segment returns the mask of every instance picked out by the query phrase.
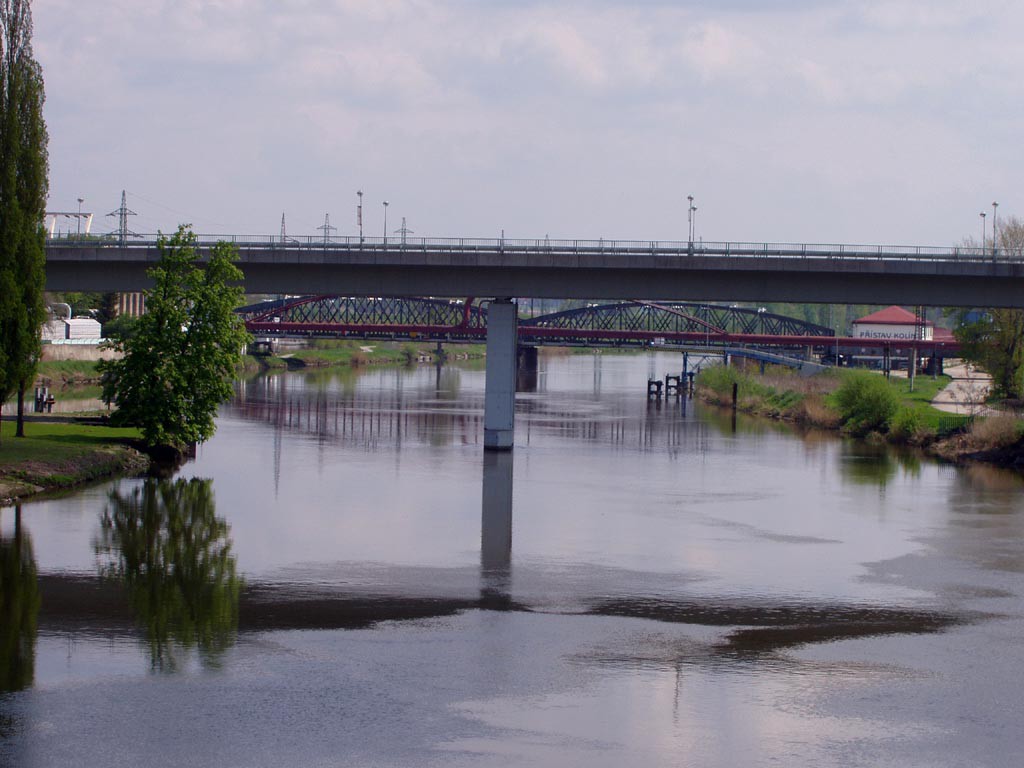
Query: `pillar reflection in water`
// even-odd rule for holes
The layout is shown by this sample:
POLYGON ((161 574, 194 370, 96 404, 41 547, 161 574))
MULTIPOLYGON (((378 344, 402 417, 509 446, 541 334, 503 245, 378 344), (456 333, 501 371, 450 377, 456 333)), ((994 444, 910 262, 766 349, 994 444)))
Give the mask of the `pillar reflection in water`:
POLYGON ((513 454, 508 452, 485 452, 483 466, 481 559, 481 596, 483 600, 508 602, 511 583, 513 454))

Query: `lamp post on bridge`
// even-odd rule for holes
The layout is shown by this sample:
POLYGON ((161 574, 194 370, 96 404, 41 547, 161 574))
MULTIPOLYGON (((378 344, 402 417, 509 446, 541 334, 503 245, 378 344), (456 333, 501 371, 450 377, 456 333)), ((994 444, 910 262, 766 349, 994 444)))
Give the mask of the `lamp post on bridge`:
POLYGON ((688 204, 688 243, 691 249, 693 244, 695 227, 694 229, 694 221, 696 208, 693 204, 694 198, 691 194, 687 196, 688 204))
POLYGON ((384 246, 386 249, 387 241, 387 211, 389 204, 389 202, 385 200, 383 203, 384 227, 383 233, 384 235, 384 246))
POLYGON ((982 223, 982 229, 981 252, 983 256, 985 251, 986 227, 986 213, 984 212, 979 213, 982 223))
POLYGON ((84 198, 77 198, 78 205, 77 228, 77 234, 79 238, 81 234, 81 215, 82 203, 84 202, 84 198))
POLYGON ((993 236, 993 256, 997 256, 997 247, 998 243, 997 236, 997 214, 998 202, 992 202, 993 212, 993 224, 992 228, 993 236))
POLYGON ((363 229, 363 220, 362 216, 363 206, 362 200, 363 196, 363 192, 360 190, 356 193, 358 198, 357 211, 357 222, 359 230, 359 242, 361 246, 364 242, 363 229))

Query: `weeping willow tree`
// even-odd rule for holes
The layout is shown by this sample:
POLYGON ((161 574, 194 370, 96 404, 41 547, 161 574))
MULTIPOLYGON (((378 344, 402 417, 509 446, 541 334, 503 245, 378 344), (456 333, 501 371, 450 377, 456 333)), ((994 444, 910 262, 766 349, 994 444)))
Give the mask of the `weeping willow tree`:
POLYGON ((29 0, 0 0, 0 402, 18 392, 17 435, 24 436, 23 394, 33 380, 41 348, 40 327, 45 318, 43 295, 45 284, 45 239, 44 218, 48 187, 48 137, 43 115, 44 87, 41 67, 33 57, 31 4, 29 0))

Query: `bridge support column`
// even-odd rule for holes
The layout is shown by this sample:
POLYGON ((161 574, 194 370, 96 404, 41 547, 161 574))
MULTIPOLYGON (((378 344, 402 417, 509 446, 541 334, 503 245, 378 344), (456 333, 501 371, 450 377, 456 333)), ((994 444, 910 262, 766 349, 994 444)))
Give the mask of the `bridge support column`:
POLYGON ((487 315, 487 346, 484 425, 484 449, 494 451, 510 451, 513 447, 517 349, 517 305, 512 299, 504 298, 491 301, 487 315))

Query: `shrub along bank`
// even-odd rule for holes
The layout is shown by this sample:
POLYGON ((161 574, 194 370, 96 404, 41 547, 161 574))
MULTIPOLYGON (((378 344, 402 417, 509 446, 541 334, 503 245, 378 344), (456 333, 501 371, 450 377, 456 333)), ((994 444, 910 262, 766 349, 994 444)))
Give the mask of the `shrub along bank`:
POLYGON ((943 412, 929 405, 937 393, 949 383, 949 377, 917 377, 913 393, 906 379, 886 380, 881 374, 860 370, 839 369, 806 378, 786 369, 773 368, 763 375, 736 367, 716 366, 702 370, 697 379, 697 394, 702 400, 719 405, 732 405, 733 384, 737 389, 737 409, 743 412, 791 421, 806 426, 837 430, 852 436, 922 446, 931 454, 952 460, 974 458, 1017 466, 1024 465, 1024 423, 1010 415, 973 420, 943 412))

